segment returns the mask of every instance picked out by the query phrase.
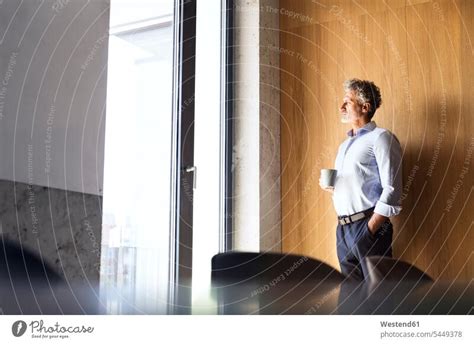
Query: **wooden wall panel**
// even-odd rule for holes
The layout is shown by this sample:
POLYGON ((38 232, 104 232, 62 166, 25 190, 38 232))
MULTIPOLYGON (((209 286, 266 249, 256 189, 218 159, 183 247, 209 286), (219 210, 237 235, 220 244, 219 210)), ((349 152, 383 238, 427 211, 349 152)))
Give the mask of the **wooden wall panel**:
POLYGON ((342 83, 346 78, 355 77, 373 80, 382 90, 383 104, 374 118, 377 124, 394 132, 402 143, 404 185, 402 214, 392 219, 395 225, 394 252, 396 256, 415 264, 436 278, 451 279, 471 279, 474 274, 473 245, 474 116, 474 82, 474 22, 474 3, 470 1, 391 1, 389 5, 380 1, 302 1, 280 0, 280 24, 281 74, 282 234, 284 251, 305 254, 321 259, 336 267, 335 238, 336 219, 330 195, 320 190, 318 182, 320 168, 333 166, 337 149, 349 128, 339 123, 338 108, 343 95, 342 83), (288 11, 300 14, 292 17, 288 11))

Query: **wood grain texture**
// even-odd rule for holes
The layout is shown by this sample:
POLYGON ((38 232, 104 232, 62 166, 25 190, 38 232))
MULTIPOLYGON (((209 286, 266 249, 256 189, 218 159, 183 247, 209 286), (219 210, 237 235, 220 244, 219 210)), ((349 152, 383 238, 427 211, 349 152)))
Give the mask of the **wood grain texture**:
POLYGON ((320 190, 318 183, 320 169, 333 167, 337 149, 349 128, 339 123, 338 108, 343 95, 342 84, 344 80, 353 77, 372 80, 382 89, 383 104, 374 117, 377 124, 390 130, 399 138, 403 151, 403 210, 401 215, 394 218, 394 256, 415 264, 435 278, 469 280, 474 276, 473 248, 474 114, 474 47, 474 2, 466 0, 414 1, 302 1, 280 0, 281 136, 282 230, 283 251, 309 255, 338 267, 335 244, 336 216, 330 195, 320 190))

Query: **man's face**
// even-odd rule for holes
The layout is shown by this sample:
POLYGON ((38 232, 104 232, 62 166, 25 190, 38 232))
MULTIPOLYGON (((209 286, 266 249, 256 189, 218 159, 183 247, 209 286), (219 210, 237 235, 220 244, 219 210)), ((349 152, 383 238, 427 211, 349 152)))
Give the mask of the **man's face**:
POLYGON ((363 108, 363 106, 359 104, 353 91, 348 91, 343 98, 343 102, 339 109, 341 116, 341 121, 344 123, 352 123, 357 121, 363 117, 366 113, 363 108))

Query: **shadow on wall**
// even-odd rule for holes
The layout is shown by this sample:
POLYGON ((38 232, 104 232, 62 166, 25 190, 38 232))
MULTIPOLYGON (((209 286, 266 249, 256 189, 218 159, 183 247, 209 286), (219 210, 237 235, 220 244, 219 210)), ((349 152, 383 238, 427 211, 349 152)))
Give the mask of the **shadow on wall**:
MULTIPOLYGON (((459 114, 459 100, 455 102, 451 100, 447 109, 439 106, 440 99, 434 99, 434 106, 426 108, 426 114, 421 114, 419 119, 413 119, 419 124, 421 120, 425 120, 424 134, 417 136, 413 133, 407 133, 410 143, 405 147, 403 159, 403 189, 402 196, 403 210, 401 214, 393 219, 395 231, 394 238, 394 255, 419 266, 430 274, 440 279, 446 279, 453 268, 458 275, 467 267, 459 262, 467 262, 472 249, 467 245, 470 229, 469 202, 469 195, 473 180, 472 161, 474 146, 474 137, 464 137, 455 126, 458 122, 459 114)), ((401 142, 403 148, 405 142, 401 142)))

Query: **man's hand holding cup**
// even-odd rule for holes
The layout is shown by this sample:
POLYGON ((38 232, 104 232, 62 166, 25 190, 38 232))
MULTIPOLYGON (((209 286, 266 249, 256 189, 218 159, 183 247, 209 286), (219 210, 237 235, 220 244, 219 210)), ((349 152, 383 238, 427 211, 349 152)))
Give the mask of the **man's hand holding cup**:
POLYGON ((320 187, 325 191, 329 192, 333 194, 337 174, 337 170, 333 169, 323 169, 322 168, 320 177, 319 182, 320 187))

